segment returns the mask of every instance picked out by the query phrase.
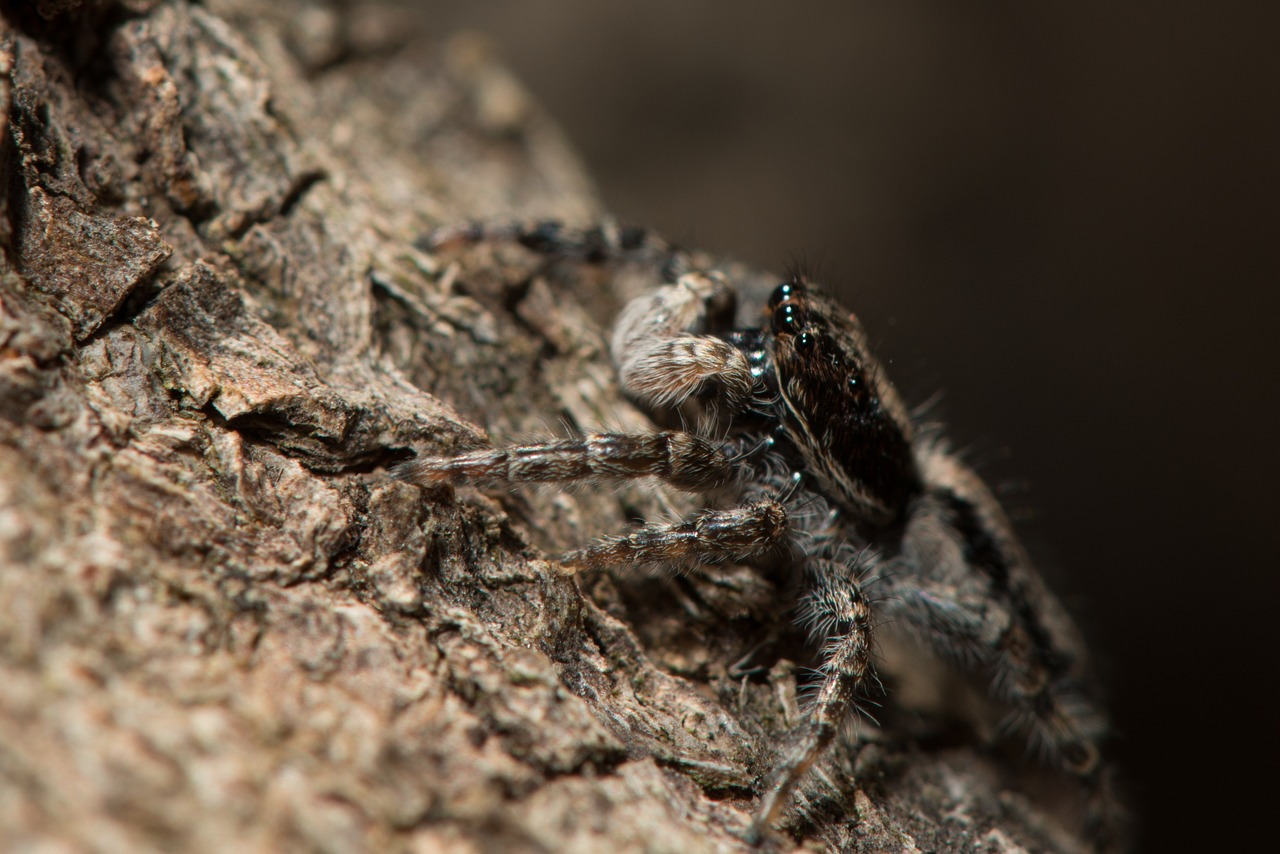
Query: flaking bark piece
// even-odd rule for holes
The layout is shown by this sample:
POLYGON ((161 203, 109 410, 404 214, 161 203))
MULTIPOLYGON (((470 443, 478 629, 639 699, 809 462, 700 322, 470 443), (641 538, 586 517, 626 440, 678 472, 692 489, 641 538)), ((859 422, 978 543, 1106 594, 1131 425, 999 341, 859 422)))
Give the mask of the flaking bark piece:
POLYGON ((58 310, 71 321, 75 338, 80 342, 95 332, 139 283, 144 282, 173 251, 161 237, 156 222, 143 217, 121 217, 85 213, 70 199, 48 193, 40 187, 31 187, 28 193, 18 237, 18 259, 20 270, 36 288, 52 297, 58 310))
POLYGON ((154 305, 138 319, 138 327, 154 336, 163 348, 164 359, 161 371, 167 386, 188 400, 193 408, 212 410, 219 417, 241 429, 257 429, 283 450, 323 462, 332 461, 358 414, 318 378, 314 366, 298 353, 277 331, 248 312, 242 296, 216 269, 199 261, 158 297, 154 305))

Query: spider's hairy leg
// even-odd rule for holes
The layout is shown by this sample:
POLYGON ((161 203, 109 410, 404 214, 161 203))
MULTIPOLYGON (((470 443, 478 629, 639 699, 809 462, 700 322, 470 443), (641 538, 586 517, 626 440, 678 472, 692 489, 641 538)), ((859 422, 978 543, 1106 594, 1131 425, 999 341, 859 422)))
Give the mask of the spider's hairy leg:
POLYGON ((805 608, 816 631, 826 638, 821 683, 801 725, 791 734, 768 778, 749 833, 752 840, 758 840, 778 818, 795 788, 825 751, 855 710, 858 688, 872 676, 871 653, 871 608, 851 568, 842 562, 826 559, 813 559, 807 564, 814 586, 806 597, 805 608))
POLYGON ((966 670, 983 673, 990 681, 994 696, 1012 710, 1007 720, 1013 730, 1025 731, 1034 747, 1081 782, 1085 792, 1086 832, 1099 851, 1122 850, 1127 818, 1120 806, 1110 768, 1101 761, 1100 742, 1106 730, 1105 716, 1089 699, 1070 654, 1044 643, 1036 618, 1025 602, 958 595, 953 585, 893 576, 880 607, 885 619, 909 625, 944 658, 966 670))
POLYGON ((693 492, 709 492, 729 484, 735 477, 735 456, 722 444, 689 432, 663 431, 649 433, 596 433, 577 438, 474 451, 450 457, 420 457, 397 466, 391 474, 399 479, 426 484, 464 481, 492 485, 538 482, 604 481, 655 476, 678 488, 693 492))
POLYGON ((631 301, 619 316, 611 339, 611 352, 623 389, 640 403, 657 409, 675 407, 707 388, 716 388, 729 413, 736 413, 750 405, 756 381, 745 353, 721 338, 703 333, 725 328, 731 320, 736 299, 731 285, 721 274, 696 272, 683 274, 674 283, 662 286, 631 301))
POLYGON ((990 681, 994 696, 1011 709, 1010 722, 1029 732, 1032 742, 1056 763, 1077 776, 1087 778, 1097 769, 1100 758, 1098 742, 1104 730, 1104 720, 1082 692, 1075 669, 1061 652, 1035 639, 1041 628, 1022 603, 958 595, 954 586, 930 581, 897 577, 886 583, 888 590, 882 609, 887 619, 910 625, 944 659, 967 670, 985 675, 990 681))
POLYGON ((1111 771, 1101 759, 1100 743, 1106 732, 1106 718, 1089 697, 1067 655, 1035 638, 1037 629, 1024 604, 958 596, 952 586, 894 576, 880 605, 886 621, 901 621, 923 636, 941 656, 967 670, 985 672, 997 699, 1011 709, 1007 722, 1012 730, 1026 731, 1032 744, 1051 762, 1079 780, 1084 789, 1085 832, 1099 851, 1124 850, 1127 817, 1120 805, 1111 771))
POLYGON ((610 221, 587 227, 576 227, 554 220, 527 220, 523 221, 479 221, 434 229, 417 242, 420 249, 435 251, 461 245, 488 243, 515 243, 531 251, 553 258, 577 259, 594 264, 629 262, 643 264, 661 270, 669 281, 688 270, 689 262, 686 253, 668 243, 653 231, 637 227, 624 227, 610 221))
POLYGON ((700 512, 690 520, 667 524, 660 523, 645 525, 626 535, 604 539, 592 546, 571 552, 562 558, 563 563, 573 569, 592 569, 610 566, 637 566, 647 564, 691 565, 745 560, 766 554, 781 547, 788 535, 788 516, 782 505, 774 499, 763 499, 729 510, 700 512))
POLYGON ((938 448, 920 454, 926 487, 907 521, 898 572, 886 575, 888 593, 881 606, 885 618, 909 625, 944 658, 987 679, 994 697, 1010 710, 1009 723, 1028 733, 1032 743, 1050 760, 1080 780, 1088 793, 1089 828, 1101 850, 1110 850, 1123 835, 1123 819, 1112 789, 1110 770, 1102 762, 1100 745, 1106 730, 1106 718, 1090 696, 1083 643, 1063 609, 1036 574, 993 496, 972 471, 938 448))
POLYGON ((947 452, 932 449, 920 455, 926 486, 907 522, 902 546, 903 571, 890 581, 895 593, 886 603, 886 608, 917 628, 945 658, 987 671, 995 696, 1009 706, 1056 762, 1081 777, 1094 772, 1100 760, 1098 742, 1105 727, 1101 716, 1086 698, 1082 681, 1085 669, 1085 646, 1065 612, 1032 567, 995 498, 975 474, 947 452))

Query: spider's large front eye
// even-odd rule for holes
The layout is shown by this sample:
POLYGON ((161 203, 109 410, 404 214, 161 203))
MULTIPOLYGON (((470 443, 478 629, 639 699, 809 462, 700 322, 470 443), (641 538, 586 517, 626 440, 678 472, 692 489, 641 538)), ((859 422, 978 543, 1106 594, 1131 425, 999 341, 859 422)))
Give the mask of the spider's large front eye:
POLYGON ((804 353, 812 351, 816 345, 816 337, 808 332, 805 332, 795 337, 794 347, 797 353, 804 353))

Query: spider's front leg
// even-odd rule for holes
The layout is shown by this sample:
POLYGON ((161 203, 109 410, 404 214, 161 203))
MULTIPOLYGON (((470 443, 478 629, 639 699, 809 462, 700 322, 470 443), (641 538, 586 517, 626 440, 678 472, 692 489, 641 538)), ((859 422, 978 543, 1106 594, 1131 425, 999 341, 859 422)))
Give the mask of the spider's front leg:
MULTIPOLYGON (((580 438, 476 451, 449 457, 423 457, 401 464, 392 474, 400 479, 425 484, 456 482, 508 484, 540 482, 593 482, 654 476, 685 491, 705 493, 717 491, 735 482, 742 455, 729 446, 688 432, 664 431, 638 434, 614 433, 592 434, 580 438)), ((593 546, 566 554, 563 562, 570 567, 594 567, 656 563, 713 563, 759 556, 779 547, 786 539, 788 528, 787 513, 778 499, 760 499, 726 511, 707 510, 682 523, 646 525, 625 536, 606 539, 593 546)))
POLYGON ((499 485, 526 483, 607 481, 654 476, 686 491, 707 493, 729 484, 735 477, 734 464, 738 456, 721 443, 690 433, 675 431, 647 433, 593 433, 579 438, 515 445, 504 448, 479 450, 448 457, 420 457, 397 466, 392 474, 399 479, 426 484, 457 482, 499 485))

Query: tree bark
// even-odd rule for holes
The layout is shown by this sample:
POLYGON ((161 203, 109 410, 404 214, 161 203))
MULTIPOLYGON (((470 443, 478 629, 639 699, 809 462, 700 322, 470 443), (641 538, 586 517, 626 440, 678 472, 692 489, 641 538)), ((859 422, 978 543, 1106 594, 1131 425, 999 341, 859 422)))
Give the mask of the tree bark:
MULTIPOLYGON (((444 452, 540 432, 557 423, 642 427, 646 420, 616 393, 600 329, 643 276, 548 273, 517 247, 481 247, 432 256, 414 244, 430 227, 479 218, 533 216, 584 222, 602 215, 590 183, 552 124, 475 40, 438 41, 396 7, 371 4, 47 0, 3 5, 3 177, 0 300, 0 848, 74 850, 740 850, 769 747, 795 718, 796 668, 779 656, 745 677, 730 668, 755 646, 789 630, 771 581, 745 569, 682 578, 570 577, 545 557, 642 516, 688 508, 688 499, 643 486, 566 492, 423 491, 387 478, 384 468, 416 451, 444 452)), ((961 742, 914 742, 866 723, 826 760, 787 828, 769 846, 859 850, 1078 850, 1050 795, 1012 792, 1010 764, 961 742)))

